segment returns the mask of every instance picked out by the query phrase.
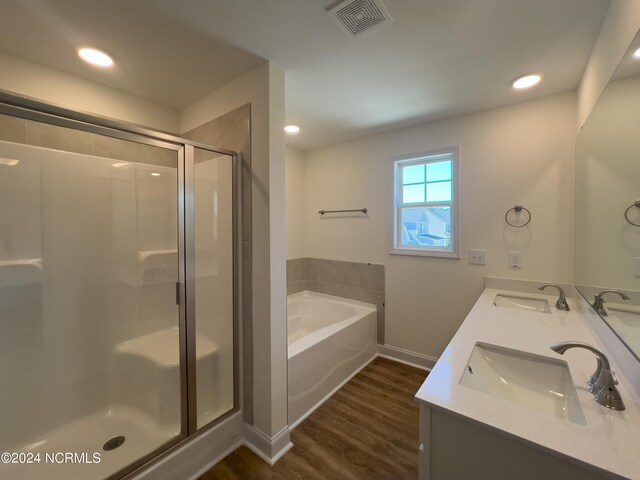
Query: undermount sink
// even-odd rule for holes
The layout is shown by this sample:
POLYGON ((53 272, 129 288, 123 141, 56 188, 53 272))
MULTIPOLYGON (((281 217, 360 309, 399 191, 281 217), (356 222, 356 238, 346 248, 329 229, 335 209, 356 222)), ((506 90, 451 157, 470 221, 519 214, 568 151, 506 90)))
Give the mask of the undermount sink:
POLYGON ((497 294, 494 301, 494 305, 500 307, 526 311, 550 314, 551 312, 549 305, 546 299, 544 299, 504 294, 497 294))
POLYGON ((475 346, 459 382, 463 386, 530 407, 544 413, 582 424, 586 423, 573 381, 566 362, 547 357, 507 348, 478 342, 475 346))

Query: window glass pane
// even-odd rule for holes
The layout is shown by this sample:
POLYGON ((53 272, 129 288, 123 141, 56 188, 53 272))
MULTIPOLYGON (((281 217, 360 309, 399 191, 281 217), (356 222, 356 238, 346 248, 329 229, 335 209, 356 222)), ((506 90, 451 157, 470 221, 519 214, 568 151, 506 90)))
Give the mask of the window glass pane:
POLYGON ((427 181, 431 182, 435 181, 450 180, 452 179, 452 163, 449 159, 449 161, 438 162, 432 163, 427 164, 426 168, 427 172, 427 181))
POLYGON ((408 184, 423 183, 425 182, 425 165, 423 164, 403 167, 402 172, 404 185, 408 184))
POLYGON ((430 183, 427 184, 427 202, 450 202, 452 198, 451 186, 452 186, 451 180, 446 182, 430 183))
POLYGON ((417 185, 413 185, 403 186, 403 196, 402 200, 404 204, 411 203, 425 203, 425 184, 419 184, 417 185))
POLYGON ((451 248, 451 207, 437 207, 403 208, 401 212, 401 224, 400 245, 405 246, 428 247, 436 247, 451 248))

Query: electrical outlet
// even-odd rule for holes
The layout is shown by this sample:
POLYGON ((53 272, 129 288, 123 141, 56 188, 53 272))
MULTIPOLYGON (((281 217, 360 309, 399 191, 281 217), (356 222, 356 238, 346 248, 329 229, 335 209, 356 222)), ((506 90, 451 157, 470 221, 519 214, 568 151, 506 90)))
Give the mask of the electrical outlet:
POLYGON ((469 264, 484 265, 485 265, 485 261, 486 251, 484 250, 469 250, 469 264))
POLYGON ((521 268, 522 256, 522 252, 518 252, 513 251, 509 252, 509 267, 512 268, 521 268))

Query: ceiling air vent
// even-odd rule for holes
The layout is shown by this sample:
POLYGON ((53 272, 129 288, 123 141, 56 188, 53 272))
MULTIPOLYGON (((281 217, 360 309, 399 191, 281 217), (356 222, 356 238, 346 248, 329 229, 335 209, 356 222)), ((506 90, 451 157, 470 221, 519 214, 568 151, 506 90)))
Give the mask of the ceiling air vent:
POLYGON ((338 24, 349 36, 354 37, 370 32, 376 29, 385 23, 392 20, 392 18, 388 11, 380 0, 346 0, 329 9, 328 12, 338 24))

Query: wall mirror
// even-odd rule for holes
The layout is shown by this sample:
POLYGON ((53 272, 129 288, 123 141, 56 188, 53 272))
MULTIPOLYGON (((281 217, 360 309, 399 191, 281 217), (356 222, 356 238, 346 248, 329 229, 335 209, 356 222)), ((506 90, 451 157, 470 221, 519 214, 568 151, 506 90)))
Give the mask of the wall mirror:
POLYGON ((598 291, 615 290, 629 298, 624 300, 616 291, 599 296, 604 302, 598 310, 601 317, 640 361, 640 49, 640 36, 639 32, 602 94, 579 135, 576 143, 575 286, 590 304, 598 306, 598 291))

